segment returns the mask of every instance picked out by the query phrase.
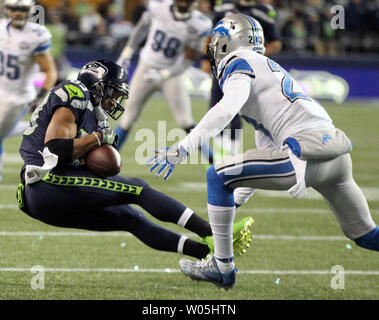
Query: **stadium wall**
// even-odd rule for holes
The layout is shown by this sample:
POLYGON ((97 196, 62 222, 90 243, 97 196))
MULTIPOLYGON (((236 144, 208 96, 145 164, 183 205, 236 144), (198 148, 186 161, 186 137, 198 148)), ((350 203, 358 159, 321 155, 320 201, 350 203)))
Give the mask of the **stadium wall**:
MULTIPOLYGON (((310 81, 313 85, 318 82, 316 86, 321 87, 323 82, 326 87, 332 78, 341 78, 345 80, 348 85, 348 89, 346 93, 346 99, 350 100, 357 99, 379 99, 379 59, 371 58, 347 58, 341 57, 337 58, 329 57, 305 57, 281 55, 273 58, 276 61, 292 74, 300 74, 300 77, 312 75, 310 81), (315 71, 322 71, 329 74, 329 78, 315 76, 315 71)), ((71 48, 65 52, 67 57, 75 68, 79 68, 87 62, 93 59, 108 59, 117 60, 119 53, 110 53, 79 48, 71 48)), ((325 91, 318 88, 317 91, 325 91)), ((333 91, 334 88, 328 88, 333 91)))

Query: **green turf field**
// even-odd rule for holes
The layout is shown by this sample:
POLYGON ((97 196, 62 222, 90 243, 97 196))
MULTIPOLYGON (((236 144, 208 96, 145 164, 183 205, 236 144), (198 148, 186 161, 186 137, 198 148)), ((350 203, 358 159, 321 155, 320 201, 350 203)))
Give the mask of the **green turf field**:
MULTIPOLYGON (((243 207, 237 211, 237 218, 251 215, 255 218, 253 244, 246 255, 235 261, 239 270, 235 287, 230 291, 221 290, 211 284, 194 282, 179 272, 178 266, 179 254, 154 251, 126 233, 98 233, 52 227, 30 218, 17 209, 15 197, 21 160, 18 154, 20 138, 10 138, 4 144, 7 156, 4 168, 4 179, 0 187, 0 299, 158 299, 162 300, 181 299, 242 300, 272 299, 379 299, 379 253, 359 248, 342 234, 335 219, 322 199, 310 191, 308 199, 292 200, 286 192, 259 192, 243 207), (331 271, 333 266, 342 266, 345 270, 343 289, 332 289, 331 284, 335 275, 331 271), (33 289, 31 285, 36 274, 30 272, 33 266, 43 266, 44 271, 44 289, 33 289)), ((155 98, 149 102, 122 153, 124 165, 122 174, 147 180, 151 185, 181 201, 207 219, 206 204, 205 164, 178 166, 167 183, 150 175, 146 166, 136 164, 135 152, 146 157, 146 136, 158 131, 157 120, 168 120, 167 129, 171 145, 178 131, 169 131, 176 127, 166 102, 159 98, 155 98), (152 132, 146 131, 141 128, 150 128, 152 132)), ((326 106, 336 125, 344 130, 355 144, 352 155, 356 180, 367 196, 374 219, 379 223, 379 134, 378 129, 379 109, 371 105, 357 104, 336 105, 328 104, 326 106)), ((207 110, 207 101, 194 100, 192 108, 197 121, 207 110)), ((245 122, 244 151, 254 146, 252 130, 245 122)), ((161 223, 173 230, 189 234, 178 226, 161 223)))

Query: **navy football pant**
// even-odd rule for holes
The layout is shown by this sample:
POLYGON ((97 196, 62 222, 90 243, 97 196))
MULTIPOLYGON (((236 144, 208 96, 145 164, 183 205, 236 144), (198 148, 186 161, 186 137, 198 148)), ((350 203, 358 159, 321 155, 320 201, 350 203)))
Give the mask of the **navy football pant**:
MULTIPOLYGON (((43 222, 58 227, 77 228, 96 231, 128 231, 150 247, 159 250, 178 252, 178 245, 181 235, 155 224, 145 217, 144 213, 134 208, 131 204, 139 205, 157 219, 167 222, 177 223, 183 213, 187 209, 184 205, 172 198, 152 188, 143 180, 135 178, 125 178, 118 175, 105 180, 99 178, 86 169, 72 168, 58 169, 51 173, 41 181, 27 186, 25 190, 25 200, 30 216, 43 222)), ((183 253, 198 257, 205 256, 209 251, 208 247, 200 243, 194 250, 195 242, 187 238, 186 243, 193 248, 184 248, 183 253)))

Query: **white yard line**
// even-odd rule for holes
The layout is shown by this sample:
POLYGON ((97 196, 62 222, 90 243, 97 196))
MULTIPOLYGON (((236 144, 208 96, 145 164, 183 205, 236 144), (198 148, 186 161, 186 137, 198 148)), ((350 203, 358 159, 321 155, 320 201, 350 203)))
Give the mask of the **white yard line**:
MULTIPOLYGON (((26 237, 30 236, 37 237, 45 236, 56 237, 131 237, 133 234, 126 232, 88 232, 84 231, 82 232, 68 231, 70 232, 60 231, 55 232, 49 231, 0 231, 0 237, 26 237)), ((349 239, 343 236, 315 236, 293 235, 264 235, 254 234, 253 237, 254 240, 299 240, 322 241, 350 241, 349 239)), ((183 235, 188 236, 195 236, 195 233, 183 233, 183 235)))
MULTIPOLYGON (((297 208, 291 207, 285 208, 263 207, 255 207, 253 208, 241 207, 237 209, 237 212, 252 214, 268 214, 266 213, 273 214, 299 214, 297 215, 306 214, 306 215, 313 214, 324 214, 330 215, 333 213, 329 209, 315 208, 303 208, 295 207, 297 208)), ((18 210, 18 206, 14 204, 0 204, 0 210, 18 210)), ((190 208, 196 212, 207 212, 207 209, 204 207, 192 207, 190 208)), ((371 210, 371 214, 375 215, 379 214, 379 209, 371 210)))
MULTIPOLYGON (((173 269, 169 268, 161 269, 118 268, 117 268, 42 268, 46 272, 56 272, 79 273, 177 273, 181 271, 178 269, 173 269)), ((238 274, 256 274, 279 275, 285 275, 289 274, 294 275, 331 275, 336 273, 329 270, 238 270, 238 274)), ((362 275, 366 276, 375 275, 375 276, 379 275, 379 270, 344 270, 344 275, 362 275)), ((31 272, 32 268, 1 267, 0 272, 31 272)))

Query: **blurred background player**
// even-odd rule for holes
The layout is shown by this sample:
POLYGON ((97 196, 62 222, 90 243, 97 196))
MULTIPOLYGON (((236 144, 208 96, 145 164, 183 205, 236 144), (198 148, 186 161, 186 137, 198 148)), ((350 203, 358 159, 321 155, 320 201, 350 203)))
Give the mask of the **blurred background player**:
MULTIPOLYGON (((227 0, 220 3, 215 3, 213 15, 213 26, 224 17, 236 13, 242 13, 253 17, 262 25, 266 42, 266 51, 265 55, 269 56, 277 54, 281 51, 282 45, 279 30, 276 24, 276 13, 275 9, 272 5, 264 3, 260 3, 254 0, 227 0)), ((218 149, 214 156, 221 158, 226 155, 237 154, 242 151, 241 141, 242 137, 241 133, 242 125, 241 116, 237 115, 230 123, 230 136, 223 131, 220 136, 216 137, 214 147, 218 149)), ((209 104, 209 108, 211 108, 220 101, 223 95, 216 78, 212 77, 212 84, 211 95, 209 104)), ((207 58, 203 63, 203 68, 205 72, 210 72, 209 62, 207 58)))
POLYGON ((0 182, 2 179, 2 168, 4 160, 4 152, 2 144, 5 137, 22 134, 29 123, 20 121, 29 109, 33 109, 41 102, 48 92, 54 85, 57 79, 57 73, 54 61, 49 51, 51 44, 51 34, 44 26, 34 23, 28 21, 34 2, 33 0, 5 0, 4 3, 6 18, 0 19, 0 182), (37 95, 33 82, 36 75, 40 70, 45 73, 46 77, 40 91, 37 95))
MULTIPOLYGON (((131 81, 130 98, 127 103, 126 110, 116 129, 116 133, 119 137, 118 149, 121 149, 133 125, 136 121, 146 102, 156 90, 161 90, 167 100, 177 124, 188 133, 196 126, 192 114, 190 97, 182 78, 183 73, 201 56, 205 41, 212 28, 211 20, 195 8, 196 0, 165 0, 161 1, 151 0, 148 6, 148 10, 143 13, 118 61, 127 70, 133 54, 147 35, 146 43, 141 51, 137 68, 131 81)), ((202 152, 208 159, 213 164, 213 155, 208 144, 201 147, 202 152)))

